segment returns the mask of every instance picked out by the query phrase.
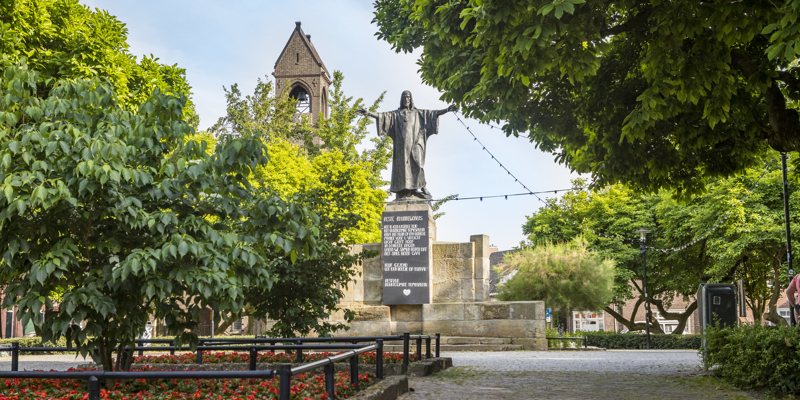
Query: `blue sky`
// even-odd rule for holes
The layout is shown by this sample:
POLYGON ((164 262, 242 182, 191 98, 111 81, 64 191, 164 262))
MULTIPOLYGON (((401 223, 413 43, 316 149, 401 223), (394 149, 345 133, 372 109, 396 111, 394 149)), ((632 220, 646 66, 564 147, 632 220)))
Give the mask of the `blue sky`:
MULTIPOLYGON (((438 91, 423 84, 416 65, 417 55, 393 53, 389 44, 374 37, 376 26, 372 24, 372 4, 368 1, 216 1, 204 0, 134 1, 82 0, 87 6, 104 9, 127 24, 130 52, 137 56, 153 54, 164 63, 175 64, 186 69, 188 81, 192 85, 201 129, 208 128, 225 113, 224 87, 237 83, 244 94, 251 94, 258 77, 271 76, 276 60, 298 21, 311 39, 329 71, 340 70, 345 76, 343 88, 346 95, 371 103, 385 90, 387 95, 379 111, 386 111, 397 108, 402 90, 411 90, 416 107, 427 109, 446 108, 438 91)), ((439 135, 429 138, 425 171, 429 189, 435 198, 458 193, 461 197, 484 196, 525 192, 478 144, 451 113, 440 117, 439 135)), ((447 214, 437 221, 438 241, 465 242, 473 234, 485 234, 502 250, 511 248, 524 239, 521 228, 527 216, 543 205, 533 195, 507 198, 449 202, 441 209, 447 214)), ((538 151, 533 144, 522 138, 506 138, 502 132, 472 120, 465 121, 479 139, 505 166, 533 191, 570 188, 570 179, 577 177, 564 166, 556 163, 552 155, 538 151)))

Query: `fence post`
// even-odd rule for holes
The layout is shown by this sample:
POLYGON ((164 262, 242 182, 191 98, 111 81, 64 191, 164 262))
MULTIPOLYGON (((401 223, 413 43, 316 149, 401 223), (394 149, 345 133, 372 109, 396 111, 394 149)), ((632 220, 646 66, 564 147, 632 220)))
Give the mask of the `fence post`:
POLYGON ((12 345, 12 354, 11 367, 11 371, 18 371, 19 369, 19 351, 20 347, 18 342, 13 342, 12 345))
POLYGON ((324 366, 325 382, 326 391, 328 395, 328 399, 334 400, 336 399, 335 392, 335 368, 332 362, 324 366))
POLYGON ((350 366, 351 384, 357 392, 359 390, 358 369, 358 354, 354 354, 350 359, 350 366))
POLYGON ((435 355, 436 359, 440 357, 440 343, 441 337, 440 333, 436 333, 435 355))
POLYGON ((588 336, 584 336, 584 348, 587 349, 588 349, 588 336))
POLYGON ((429 335, 426 339, 426 358, 428 358, 428 359, 432 357, 431 352, 431 336, 429 335))
POLYGON ((249 361, 249 370, 254 371, 257 369, 257 358, 258 354, 257 349, 256 347, 252 347, 250 350, 249 361))
POLYGON ((88 384, 89 393, 88 396, 88 400, 101 400, 100 393, 100 386, 101 388, 100 382, 96 376, 92 375, 89 379, 88 384))
MULTIPOLYGON (((142 357, 144 354, 144 343, 140 343, 139 346, 138 356, 142 357)), ((134 341, 135 346, 134 348, 136 347, 136 343, 134 341)))
POLYGON ((127 362, 128 352, 127 354, 128 347, 123 347, 125 348, 121 348, 121 354, 119 354, 120 360, 120 370, 123 371, 127 362))
POLYGON ((408 332, 404 332, 403 337, 403 363, 407 368, 409 364, 409 350, 410 333, 408 332))
MULTIPOLYGON (((303 355, 302 348, 298 348, 296 352, 296 363, 302 363, 303 361, 303 355)), ((299 346, 302 346, 302 342, 303 341, 299 340, 295 343, 299 346)))
POLYGON ((202 364, 203 362, 203 352, 199 344, 198 347, 196 351, 196 363, 198 364, 202 364))
POLYGON ((376 375, 377 379, 383 379, 384 376, 383 371, 383 353, 384 355, 383 346, 383 339, 377 339, 377 343, 376 358, 376 375))
POLYGON ((175 339, 171 340, 171 344, 170 355, 174 355, 175 353, 175 339))
POLYGON ((279 400, 290 400, 291 394, 291 378, 292 374, 291 369, 291 364, 287 363, 282 363, 278 372, 279 376, 279 400))
POLYGON ((422 356, 422 340, 421 336, 418 336, 416 340, 416 347, 417 357, 417 361, 421 360, 422 356))

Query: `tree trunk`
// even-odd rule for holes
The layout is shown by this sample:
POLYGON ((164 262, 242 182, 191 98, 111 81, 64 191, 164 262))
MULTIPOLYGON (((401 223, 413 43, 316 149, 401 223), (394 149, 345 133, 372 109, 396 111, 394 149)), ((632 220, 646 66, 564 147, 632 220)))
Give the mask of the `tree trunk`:
POLYGON ((773 323, 779 326, 787 326, 787 321, 780 316, 777 311, 777 303, 781 296, 782 292, 780 282, 780 266, 776 265, 773 269, 773 277, 772 281, 773 285, 772 290, 772 294, 769 301, 768 310, 764 317, 764 319, 773 323))

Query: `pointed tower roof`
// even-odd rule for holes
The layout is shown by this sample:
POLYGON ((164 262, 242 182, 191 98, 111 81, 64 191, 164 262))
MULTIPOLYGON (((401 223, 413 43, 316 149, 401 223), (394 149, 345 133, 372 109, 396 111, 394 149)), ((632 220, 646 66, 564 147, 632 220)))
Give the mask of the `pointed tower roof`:
POLYGON ((284 56, 290 44, 297 35, 303 44, 304 43, 311 54, 314 60, 321 68, 330 81, 330 75, 322 60, 310 40, 311 36, 304 33, 301 27, 301 22, 297 20, 295 29, 284 47, 276 61, 274 68, 277 68, 279 62, 284 56))

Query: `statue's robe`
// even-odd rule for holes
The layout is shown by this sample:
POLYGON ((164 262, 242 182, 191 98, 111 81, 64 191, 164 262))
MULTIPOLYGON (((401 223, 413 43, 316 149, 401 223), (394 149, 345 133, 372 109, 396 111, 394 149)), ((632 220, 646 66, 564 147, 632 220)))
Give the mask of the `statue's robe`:
POLYGON ((414 190, 424 188, 426 184, 424 172, 425 157, 427 140, 429 136, 438 133, 438 123, 439 111, 431 110, 405 109, 400 109, 377 114, 376 122, 379 136, 389 135, 393 142, 393 158, 390 191, 395 193, 405 190, 414 190))

